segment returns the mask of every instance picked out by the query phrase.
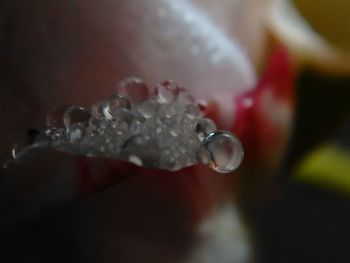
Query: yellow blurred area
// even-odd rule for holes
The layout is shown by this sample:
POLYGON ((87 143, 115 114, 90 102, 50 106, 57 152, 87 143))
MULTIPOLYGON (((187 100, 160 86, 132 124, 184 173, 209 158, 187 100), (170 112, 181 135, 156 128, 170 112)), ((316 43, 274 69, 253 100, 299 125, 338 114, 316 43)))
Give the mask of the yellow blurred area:
POLYGON ((350 49, 350 0, 319 0, 315 1, 305 0, 293 0, 296 7, 302 16, 306 19, 313 29, 331 44, 339 48, 349 51, 350 49))
POLYGON ((343 193, 350 195, 350 151, 335 144, 327 144, 313 151, 305 158, 302 161, 297 167, 294 179, 305 182, 315 184, 323 188, 331 189, 343 193))
POLYGON ((320 0, 316 1, 306 0, 276 0, 272 6, 271 13, 268 25, 273 37, 282 42, 290 51, 296 63, 301 70, 305 68, 312 68, 323 74, 342 75, 348 75, 350 71, 350 21, 348 18, 350 14, 350 1, 344 0, 320 0))

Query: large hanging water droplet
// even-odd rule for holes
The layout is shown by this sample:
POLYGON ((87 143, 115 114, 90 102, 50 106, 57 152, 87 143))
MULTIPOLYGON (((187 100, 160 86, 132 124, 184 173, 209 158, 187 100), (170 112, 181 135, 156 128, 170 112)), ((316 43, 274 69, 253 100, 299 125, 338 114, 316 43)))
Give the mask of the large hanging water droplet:
POLYGON ((140 79, 133 77, 125 80, 120 83, 118 89, 118 93, 119 93, 127 98, 131 103, 132 104, 137 104, 144 101, 149 98, 150 92, 146 84, 140 79))
POLYGON ((66 128, 67 127, 68 128, 71 124, 76 123, 83 123, 87 124, 91 116, 90 112, 86 109, 81 107, 72 106, 68 108, 67 109, 63 115, 63 122, 66 128))
POLYGON ((244 155, 243 148, 239 139, 235 137, 232 133, 226 132, 218 131, 210 134, 204 139, 202 143, 207 151, 208 156, 209 166, 214 170, 221 173, 228 173, 233 171, 238 168, 242 161, 244 155))
POLYGON ((103 106, 103 112, 106 117, 111 119, 111 118, 115 117, 119 109, 123 108, 128 109, 130 109, 130 103, 127 98, 120 94, 113 94, 110 98, 103 106))

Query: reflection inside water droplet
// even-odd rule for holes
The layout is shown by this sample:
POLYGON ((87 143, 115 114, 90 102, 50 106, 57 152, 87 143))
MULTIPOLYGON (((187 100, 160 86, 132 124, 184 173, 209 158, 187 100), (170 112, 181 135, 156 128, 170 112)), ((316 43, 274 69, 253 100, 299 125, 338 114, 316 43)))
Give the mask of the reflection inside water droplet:
POLYGON ((243 159, 244 152, 240 141, 232 133, 228 132, 217 131, 209 134, 203 141, 203 145, 207 151, 209 166, 216 171, 223 173, 228 173, 233 171, 238 168, 241 163, 243 159))
POLYGON ((63 115, 63 122, 64 126, 68 128, 71 124, 76 123, 83 123, 87 124, 91 116, 90 112, 86 109, 81 107, 72 106, 67 108, 63 115))

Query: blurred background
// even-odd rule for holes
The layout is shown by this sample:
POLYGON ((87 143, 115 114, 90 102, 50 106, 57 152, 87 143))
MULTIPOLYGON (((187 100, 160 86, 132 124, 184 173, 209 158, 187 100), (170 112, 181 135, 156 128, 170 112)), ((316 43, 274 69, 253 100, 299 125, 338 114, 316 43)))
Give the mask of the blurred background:
POLYGON ((173 172, 148 170, 117 161, 73 156, 51 150, 40 153, 28 162, 0 172, 0 259, 5 262, 149 262, 223 263, 236 262, 346 262, 350 260, 348 240, 350 233, 350 2, 345 0, 117 0, 32 0, 0 0, 0 160, 7 159, 14 143, 22 139, 28 129, 45 127, 45 115, 56 105, 71 104, 87 107, 111 93, 119 81, 130 76, 141 77, 150 87, 163 80, 174 80, 188 89, 197 100, 207 104, 206 113, 220 128, 232 131, 241 139, 245 150, 245 159, 239 170, 227 175, 218 174, 203 166, 196 166, 173 172))

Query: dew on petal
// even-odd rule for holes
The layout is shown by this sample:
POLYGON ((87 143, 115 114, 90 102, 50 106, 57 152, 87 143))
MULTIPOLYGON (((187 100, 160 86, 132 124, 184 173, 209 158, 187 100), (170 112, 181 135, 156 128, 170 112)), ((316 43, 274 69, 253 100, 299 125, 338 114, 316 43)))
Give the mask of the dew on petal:
MULTIPOLYGON (((90 112, 83 108, 73 106, 63 107, 57 113, 57 120, 48 119, 49 127, 45 132, 49 139, 49 143, 54 148, 74 154, 85 154, 89 156, 100 156, 106 158, 113 158, 128 161, 141 166, 168 170, 173 171, 203 162, 207 164, 218 172, 227 173, 237 168, 243 157, 243 151, 240 142, 231 133, 216 131, 216 124, 211 120, 203 117, 203 110, 190 94, 173 82, 167 81, 158 85, 155 92, 151 94, 144 82, 136 78, 129 78, 121 83, 116 93, 105 100, 94 104, 90 112)), ((14 148, 13 153, 15 159, 23 150, 14 148)))

